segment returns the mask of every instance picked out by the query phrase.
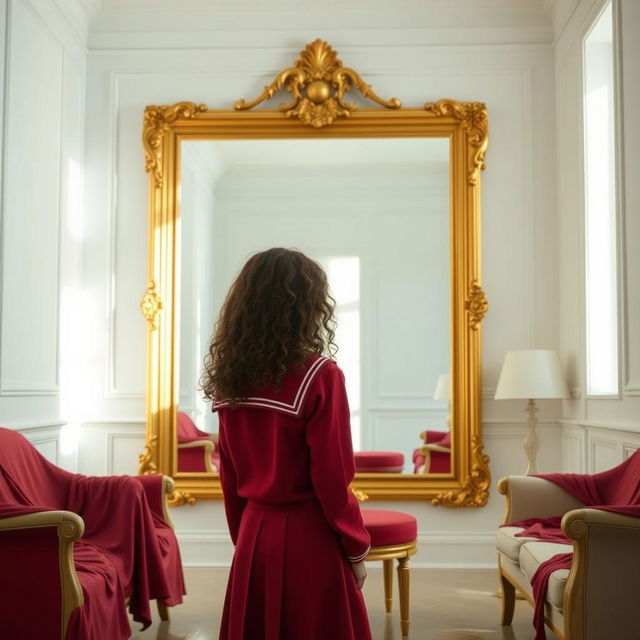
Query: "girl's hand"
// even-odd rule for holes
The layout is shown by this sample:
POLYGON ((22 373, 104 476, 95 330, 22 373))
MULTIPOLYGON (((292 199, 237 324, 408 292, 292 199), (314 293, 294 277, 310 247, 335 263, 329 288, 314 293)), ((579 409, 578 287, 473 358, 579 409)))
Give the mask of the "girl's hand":
POLYGON ((367 576, 366 567, 364 561, 362 561, 355 563, 351 563, 351 568, 354 574, 358 588, 362 589, 364 583, 367 576))

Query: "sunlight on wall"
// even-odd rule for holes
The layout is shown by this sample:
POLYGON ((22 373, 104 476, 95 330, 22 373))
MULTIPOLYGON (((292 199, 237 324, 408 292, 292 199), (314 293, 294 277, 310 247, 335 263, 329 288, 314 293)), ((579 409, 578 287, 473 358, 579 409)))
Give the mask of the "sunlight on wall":
MULTIPOLYGON (((77 451, 80 435, 80 427, 86 414, 87 382, 88 378, 84 370, 84 358, 87 342, 86 304, 83 293, 78 286, 72 284, 63 287, 60 295, 59 320, 59 388, 60 416, 66 423, 60 431, 60 451, 62 455, 72 455, 77 451)), ((66 249, 64 257, 70 262, 65 268, 73 272, 73 280, 78 279, 80 247, 83 235, 82 220, 82 174, 80 166, 73 158, 68 158, 67 165, 64 220, 67 237, 62 245, 66 249)))
POLYGON ((88 376, 84 375, 84 367, 83 356, 85 351, 87 328, 84 318, 84 295, 74 287, 65 287, 61 293, 60 307, 60 414, 67 424, 62 427, 60 435, 60 446, 62 455, 70 455, 76 451, 79 441, 81 424, 86 415, 86 399, 89 395, 87 387, 88 376))

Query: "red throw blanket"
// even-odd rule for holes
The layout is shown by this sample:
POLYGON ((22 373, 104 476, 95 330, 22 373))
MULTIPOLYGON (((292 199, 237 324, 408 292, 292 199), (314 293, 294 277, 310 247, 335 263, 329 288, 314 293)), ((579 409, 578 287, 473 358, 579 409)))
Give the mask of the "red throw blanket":
MULTIPOLYGON (((162 476, 139 477, 123 476, 89 477, 64 471, 43 458, 22 435, 0 428, 0 519, 39 511, 68 510, 81 516, 85 524, 84 536, 74 544, 74 563, 85 598, 84 606, 75 610, 70 619, 66 640, 82 640, 96 637, 117 640, 130 637, 130 628, 124 605, 127 596, 132 617, 146 628, 151 622, 149 599, 158 599, 170 606, 180 603, 185 591, 179 552, 173 532, 162 516, 162 476), (108 621, 109 628, 93 629, 96 621, 108 621), (90 615, 97 610, 101 611, 100 615, 90 615)), ((57 535, 50 540, 43 531, 34 531, 29 549, 40 547, 38 558, 25 555, 25 545, 11 533, 3 533, 3 545, 14 545, 19 552, 3 554, 3 562, 13 563, 1 569, 18 584, 23 576, 34 585, 23 584, 25 594, 50 589, 40 600, 60 603, 57 535), (42 568, 50 565, 48 573, 42 568)), ((0 637, 11 620, 34 620, 28 594, 19 606, 25 606, 24 615, 13 615, 4 622, 0 608, 0 637)), ((35 633, 19 629, 6 637, 37 637, 35 633)), ((57 608, 53 619, 61 617, 57 608)), ((48 640, 43 635, 37 635, 40 640, 48 640)))
MULTIPOLYGON (((619 465, 611 469, 594 475, 580 474, 549 474, 536 476, 550 481, 558 485, 590 508, 595 508, 634 517, 640 517, 640 449, 619 465)), ((549 578, 554 571, 561 569, 570 569, 572 562, 572 553, 556 555, 541 565, 531 579, 535 602, 534 623, 536 633, 535 640, 545 640, 544 606, 549 578)), ((564 535, 560 527, 561 516, 552 518, 540 519, 530 519, 504 525, 525 527, 517 536, 534 538, 547 541, 571 544, 570 540, 564 535)))

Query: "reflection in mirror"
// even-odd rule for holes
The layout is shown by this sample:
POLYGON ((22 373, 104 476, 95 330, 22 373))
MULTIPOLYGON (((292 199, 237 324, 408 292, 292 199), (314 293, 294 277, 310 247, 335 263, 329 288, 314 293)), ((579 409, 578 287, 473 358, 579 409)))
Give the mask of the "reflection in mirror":
POLYGON ((180 220, 180 253, 178 471, 216 471, 217 418, 198 391, 198 381, 215 320, 231 281, 251 254, 275 246, 298 248, 324 266, 336 302, 338 362, 345 374, 351 411, 352 437, 360 472, 447 473, 451 472, 449 419, 450 381, 450 235, 449 140, 445 138, 368 139, 214 140, 181 141, 180 220))

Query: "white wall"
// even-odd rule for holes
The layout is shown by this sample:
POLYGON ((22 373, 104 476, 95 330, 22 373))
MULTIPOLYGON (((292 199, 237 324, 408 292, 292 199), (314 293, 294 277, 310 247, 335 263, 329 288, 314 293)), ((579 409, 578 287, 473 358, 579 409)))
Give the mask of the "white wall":
MULTIPOLYGON (((491 400, 504 353, 509 348, 557 347, 556 233, 554 143, 554 83, 550 25, 543 20, 542 9, 525 12, 474 11, 471 4, 463 11, 417 9, 402 3, 402 11, 334 5, 297 11, 293 6, 275 6, 268 12, 245 12, 227 7, 222 12, 174 13, 168 9, 157 15, 135 11, 108 10, 94 23, 90 43, 87 101, 86 206, 83 282, 90 300, 91 343, 88 353, 91 415, 83 432, 81 469, 94 472, 136 471, 136 457, 144 445, 145 324, 137 308, 147 279, 147 185, 140 137, 144 105, 189 100, 206 103, 212 108, 229 108, 237 98, 254 96, 282 69, 291 64, 304 44, 318 36, 327 39, 337 50, 346 65, 356 68, 381 96, 398 96, 407 107, 444 97, 485 101, 489 108, 490 140, 483 186, 483 281, 491 307, 484 324, 485 437, 495 483, 502 474, 523 472, 527 464, 519 442, 524 434, 524 406, 491 400), (178 25, 186 25, 184 34, 166 33, 178 25), (257 30, 239 31, 235 25, 252 26, 257 30)), ((502 498, 492 490, 489 506, 480 510, 446 510, 418 502, 382 503, 387 507, 410 511, 419 518, 421 550, 416 563, 480 565, 494 563, 494 532, 503 512, 502 498)), ((187 563, 227 563, 231 553, 221 503, 203 502, 173 511, 187 563)), ((554 420, 559 408, 552 404, 543 406, 541 469, 550 472, 560 467, 560 433, 554 420)))
POLYGON ((0 396, 0 425, 23 431, 46 456, 64 466, 75 468, 75 446, 72 427, 77 425, 77 381, 80 356, 77 329, 81 323, 80 246, 82 235, 82 211, 81 207, 86 63, 86 10, 68 2, 69 15, 65 17, 53 0, 10 0, 0 4, 0 18, 2 79, 0 109, 4 108, 1 133, 2 145, 1 255, 0 396))
POLYGON ((619 314, 621 319, 619 351, 620 371, 620 395, 605 399, 586 397, 584 242, 583 124, 582 40, 605 3, 601 0, 579 0, 556 40, 557 132, 560 344, 562 357, 567 366, 574 398, 564 403, 562 446, 563 467, 565 471, 588 472, 599 471, 619 463, 640 446, 640 233, 640 188, 637 178, 640 142, 640 48, 637 35, 640 30, 640 4, 634 0, 614 0, 614 39, 617 43, 619 142, 618 170, 619 186, 619 314))

